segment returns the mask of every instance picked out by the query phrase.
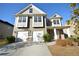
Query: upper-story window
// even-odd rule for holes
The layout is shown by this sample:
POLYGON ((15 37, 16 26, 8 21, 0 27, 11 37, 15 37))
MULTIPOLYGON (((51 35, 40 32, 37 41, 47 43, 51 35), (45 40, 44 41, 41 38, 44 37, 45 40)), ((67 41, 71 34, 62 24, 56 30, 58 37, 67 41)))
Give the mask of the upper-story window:
POLYGON ((57 20, 57 24, 59 24, 59 20, 57 20))
POLYGON ((54 24, 59 24, 59 20, 53 20, 54 24))
POLYGON ((34 16, 34 22, 35 22, 39 21, 37 20, 37 16, 34 16))
POLYGON ((23 22, 26 22, 26 18, 27 17, 23 16, 23 22))
POLYGON ((33 9, 31 7, 29 10, 29 13, 32 13, 33 11, 33 9))
POLYGON ((20 16, 18 22, 26 22, 26 16, 20 16))
POLYGON ((41 22, 41 16, 38 16, 38 22, 41 22))
POLYGON ((19 18, 18 22, 22 22, 22 17, 19 17, 19 18))
POLYGON ((56 20, 53 20, 54 24, 56 24, 56 20))
POLYGON ((41 16, 34 16, 34 22, 41 22, 42 21, 41 16))

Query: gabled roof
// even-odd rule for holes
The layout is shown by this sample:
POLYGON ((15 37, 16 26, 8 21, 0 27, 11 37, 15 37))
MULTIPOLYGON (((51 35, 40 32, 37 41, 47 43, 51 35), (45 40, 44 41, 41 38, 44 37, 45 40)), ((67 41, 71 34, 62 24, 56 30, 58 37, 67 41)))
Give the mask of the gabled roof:
POLYGON ((8 23, 10 22, 5 21, 0 19, 0 22, 11 26, 13 27, 15 25, 8 23))
POLYGON ((54 18, 63 18, 58 14, 56 13, 50 17, 51 19, 54 18))
POLYGON ((33 4, 29 4, 29 5, 17 13, 16 12, 16 16, 18 14, 20 14, 25 11, 31 7, 35 8, 37 10, 42 14, 47 14, 40 9, 34 5, 33 4))

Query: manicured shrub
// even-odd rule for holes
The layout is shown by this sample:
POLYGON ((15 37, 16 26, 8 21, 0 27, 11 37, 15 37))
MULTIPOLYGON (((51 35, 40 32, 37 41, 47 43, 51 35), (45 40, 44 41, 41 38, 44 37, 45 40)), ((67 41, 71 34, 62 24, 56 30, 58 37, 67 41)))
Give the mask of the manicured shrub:
POLYGON ((52 35, 51 35, 47 33, 46 35, 45 33, 43 37, 45 42, 51 42, 52 38, 52 35))
POLYGON ((15 37, 13 36, 9 36, 5 39, 7 39, 8 43, 12 43, 15 42, 15 37))

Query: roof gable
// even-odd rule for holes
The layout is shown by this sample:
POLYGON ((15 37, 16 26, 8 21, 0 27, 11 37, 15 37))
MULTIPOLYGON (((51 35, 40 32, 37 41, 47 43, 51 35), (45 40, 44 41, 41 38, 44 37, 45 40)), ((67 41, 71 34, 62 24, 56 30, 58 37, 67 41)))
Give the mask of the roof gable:
POLYGON ((34 5, 33 4, 29 4, 29 5, 17 13, 16 15, 19 14, 47 14, 41 10, 34 5), (29 13, 29 9, 32 8, 33 9, 33 13, 29 13))
POLYGON ((59 14, 55 13, 51 18, 62 18, 59 14))

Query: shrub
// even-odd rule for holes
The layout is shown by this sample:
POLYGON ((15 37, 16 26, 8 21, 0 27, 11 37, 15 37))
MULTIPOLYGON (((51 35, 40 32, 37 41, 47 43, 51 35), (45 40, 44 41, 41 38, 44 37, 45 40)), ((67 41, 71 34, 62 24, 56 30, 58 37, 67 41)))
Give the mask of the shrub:
POLYGON ((61 46, 74 46, 75 44, 75 42, 71 40, 65 40, 67 39, 63 40, 59 39, 56 41, 56 45, 61 46))
POLYGON ((13 36, 9 36, 5 39, 7 39, 8 43, 12 43, 15 42, 15 37, 13 36))
POLYGON ((69 38, 66 38, 72 40, 76 42, 79 42, 79 36, 78 35, 74 35, 69 38))
POLYGON ((52 35, 48 34, 44 34, 44 36, 43 37, 45 42, 51 42, 52 38, 52 35))

